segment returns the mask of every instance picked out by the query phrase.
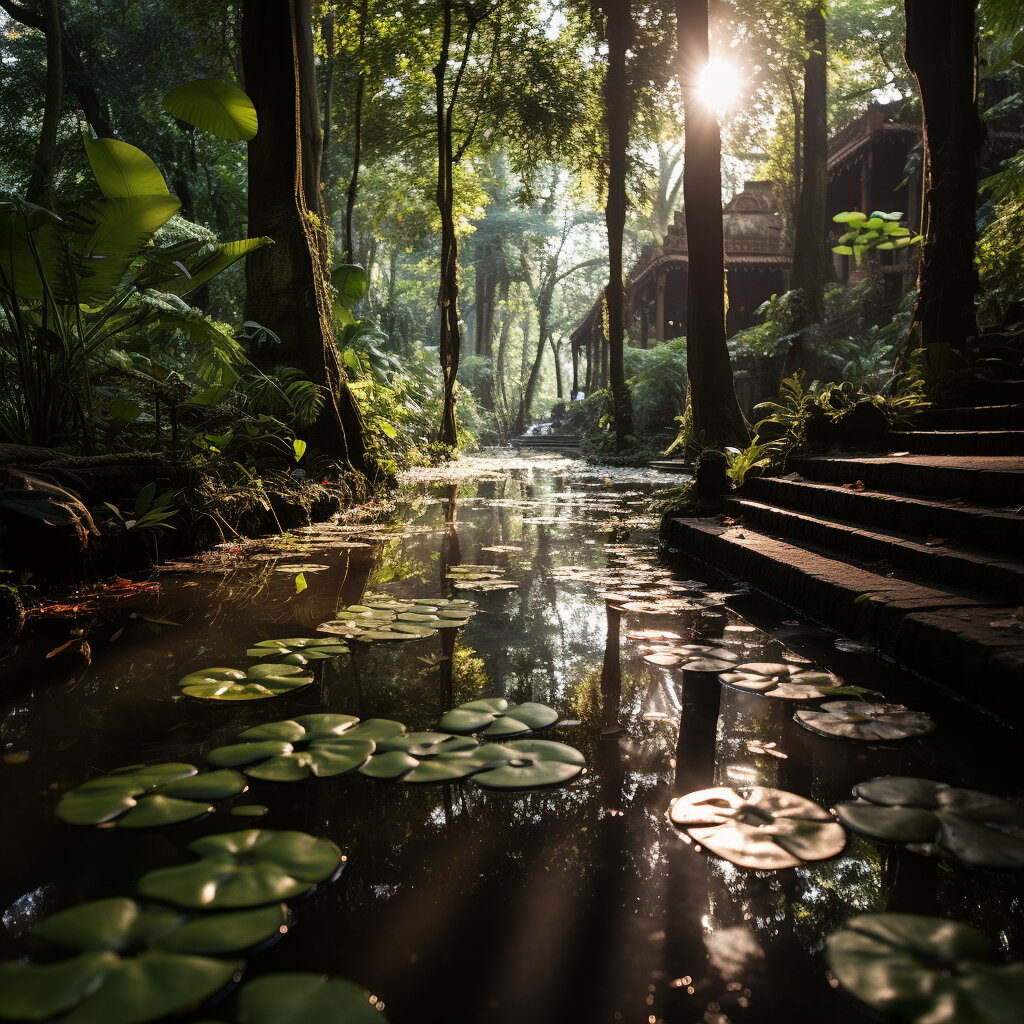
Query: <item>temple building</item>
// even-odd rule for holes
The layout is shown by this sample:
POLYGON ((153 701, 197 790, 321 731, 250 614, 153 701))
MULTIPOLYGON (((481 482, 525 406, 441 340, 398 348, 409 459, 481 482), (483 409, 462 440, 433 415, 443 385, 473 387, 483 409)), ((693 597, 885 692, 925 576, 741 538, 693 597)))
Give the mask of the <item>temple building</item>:
MULTIPOLYGON (((902 211, 910 228, 919 230, 921 219, 921 167, 907 174, 908 158, 921 137, 921 125, 904 121, 901 104, 876 105, 829 141, 826 245, 833 246, 841 230, 830 218, 845 209, 902 211)), ((783 228, 771 181, 750 181, 723 209, 727 295, 727 335, 754 325, 757 308, 771 296, 788 290, 793 251, 783 240, 783 228)), ((678 210, 661 246, 647 245, 626 279, 626 330, 629 344, 644 347, 685 335, 688 253, 684 213, 678 210)), ((600 297, 570 338, 573 362, 573 394, 588 393, 606 383, 608 358, 603 322, 603 301, 600 297)), ((879 253, 884 302, 897 303, 915 281, 917 249, 879 253)), ((853 284, 864 271, 849 258, 833 256, 833 277, 839 284, 853 284)))

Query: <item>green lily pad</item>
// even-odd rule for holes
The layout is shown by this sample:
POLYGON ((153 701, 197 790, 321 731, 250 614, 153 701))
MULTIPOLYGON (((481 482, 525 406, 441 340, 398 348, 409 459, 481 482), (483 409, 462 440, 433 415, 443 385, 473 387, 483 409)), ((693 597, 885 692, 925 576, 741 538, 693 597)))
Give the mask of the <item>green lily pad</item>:
POLYGON ((150 766, 128 766, 84 783, 63 795, 55 811, 59 819, 74 825, 96 825, 111 823, 120 828, 143 828, 164 826, 194 819, 215 810, 209 801, 229 797, 245 791, 245 778, 232 770, 201 773, 191 764, 167 763, 150 766))
POLYGON ((185 907, 199 909, 220 909, 250 907, 279 902, 300 895, 333 874, 341 860, 341 854, 335 843, 300 832, 251 829, 232 833, 202 837, 187 847, 200 858, 194 863, 154 870, 143 876, 138 888, 142 895, 185 907))
POLYGON ((1024 1004, 1024 963, 1001 964, 994 945, 979 929, 941 918, 902 914, 874 914, 853 916, 845 929, 830 936, 827 951, 828 966, 841 986, 876 1011, 919 1024, 1018 1024, 1024 1004))
POLYGON ((911 711, 902 705, 853 701, 835 701, 822 704, 818 709, 799 709, 793 717, 804 728, 824 736, 883 742, 898 740, 924 735, 933 731, 935 727, 931 717, 924 713, 911 711))
POLYGON ((455 752, 478 749, 475 740, 470 737, 433 732, 416 732, 378 740, 375 752, 368 762, 359 769, 360 773, 372 778, 387 779, 396 779, 419 767, 425 761, 455 752))
POLYGON ((836 811, 842 823, 852 830, 877 840, 910 846, 920 853, 950 855, 970 866, 1009 869, 1024 869, 1024 807, 998 796, 950 786, 931 780, 908 777, 880 777, 857 785, 853 790, 857 800, 837 804, 836 811))
POLYGON ((362 604, 352 605, 339 609, 336 618, 317 627, 318 631, 366 642, 408 640, 435 635, 439 628, 455 628, 463 625, 476 611, 476 603, 467 600, 417 599, 409 601, 396 600, 379 595, 366 595, 362 604))
POLYGON ((0 963, 0 1018, 24 1022, 45 1020, 60 1012, 72 1011, 62 1019, 63 1024, 139 1024, 188 1011, 226 985, 238 970, 238 964, 208 958, 153 951, 138 957, 122 958, 113 953, 85 953, 58 964, 48 965, 0 963))
POLYGON ((799 795, 767 787, 742 788, 716 787, 694 792, 673 800, 669 808, 669 820, 714 854, 739 866, 760 870, 771 870, 797 866, 809 861, 827 859, 841 852, 846 842, 845 831, 824 808, 799 795))
POLYGON ((243 986, 238 999, 238 1024, 386 1024, 386 1019, 376 1005, 377 1000, 354 983, 343 979, 330 979, 314 974, 289 973, 267 975, 243 986))
POLYGON ((283 664, 304 665, 311 661, 333 659, 349 652, 349 648, 344 644, 337 641, 323 638, 290 638, 278 640, 267 640, 259 642, 247 650, 247 656, 259 658, 272 658, 276 663, 283 664))
POLYGON ((468 702, 446 713, 440 720, 440 727, 453 733, 473 733, 482 731, 487 736, 505 738, 521 735, 553 725, 558 719, 558 714, 553 709, 535 702, 528 702, 510 707, 503 698, 490 698, 468 702))
POLYGON ((270 663, 259 663, 245 670, 219 667, 199 670, 186 675, 178 683, 186 695, 202 699, 229 701, 241 701, 265 699, 293 692, 312 683, 314 678, 304 671, 302 666, 270 663))
POLYGON ((259 945, 277 934, 287 920, 287 907, 281 904, 249 910, 191 916, 180 911, 165 909, 144 909, 132 899, 111 898, 81 904, 55 914, 41 922, 33 930, 33 937, 49 944, 85 953, 106 952, 123 953, 132 949, 149 948, 175 953, 211 955, 231 954, 259 945))
MULTIPOLYGON (((736 690, 757 693, 770 699, 793 701, 813 701, 821 699, 843 689, 840 680, 830 673, 809 669, 789 663, 754 662, 739 665, 720 675, 719 680, 723 685, 736 690)), ((850 689, 851 696, 863 691, 850 689)))
POLYGON ((403 776, 403 781, 408 783, 425 784, 446 783, 466 779, 483 771, 499 767, 507 763, 513 756, 508 745, 489 743, 471 749, 453 750, 419 762, 417 766, 403 776))
MULTIPOLYGON (((245 731, 238 737, 245 742, 214 749, 208 756, 210 763, 221 766, 245 766, 245 773, 251 777, 280 782, 302 781, 312 775, 319 777, 332 777, 352 771, 364 764, 375 748, 374 736, 385 727, 374 725, 375 720, 359 725, 355 716, 330 714, 311 714, 297 718, 264 724, 245 731)), ((403 732, 401 724, 387 721, 387 729, 394 727, 403 732)))
MULTIPOLYGON (((582 773, 587 764, 581 752, 568 745, 548 740, 521 740, 503 744, 502 761, 494 763, 472 776, 474 783, 486 789, 513 790, 537 788, 558 785, 568 782, 582 773)), ((493 745, 485 745, 482 750, 486 752, 488 747, 493 745)))
POLYGON ((268 813, 268 806, 257 804, 244 804, 237 805, 229 809, 229 814, 240 817, 260 817, 268 813))

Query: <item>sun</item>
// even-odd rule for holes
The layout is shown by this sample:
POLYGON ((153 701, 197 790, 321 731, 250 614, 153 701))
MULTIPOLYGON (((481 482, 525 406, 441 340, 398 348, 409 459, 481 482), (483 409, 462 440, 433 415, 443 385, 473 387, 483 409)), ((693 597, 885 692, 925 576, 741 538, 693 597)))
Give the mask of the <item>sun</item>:
POLYGON ((740 77, 738 69, 734 63, 712 58, 700 74, 697 91, 697 95, 701 103, 721 114, 733 107, 740 97, 740 77))

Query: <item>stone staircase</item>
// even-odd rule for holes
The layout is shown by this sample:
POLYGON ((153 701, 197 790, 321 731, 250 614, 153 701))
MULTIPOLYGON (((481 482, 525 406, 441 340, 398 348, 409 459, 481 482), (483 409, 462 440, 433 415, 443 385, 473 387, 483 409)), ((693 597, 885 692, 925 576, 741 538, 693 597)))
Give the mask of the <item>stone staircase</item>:
POLYGON ((539 451, 566 452, 576 451, 579 447, 580 439, 577 435, 538 434, 534 435, 524 435, 511 439, 508 443, 514 447, 534 449, 539 451))
POLYGON ((889 453, 807 455, 791 459, 784 475, 751 479, 725 503, 724 514, 713 519, 669 519, 663 524, 662 545, 705 561, 798 610, 802 616, 877 645, 882 653, 976 702, 1019 721, 1024 703, 1024 618, 1017 617, 1024 600, 1024 380, 1003 388, 999 404, 929 410, 910 429, 891 432, 889 453))

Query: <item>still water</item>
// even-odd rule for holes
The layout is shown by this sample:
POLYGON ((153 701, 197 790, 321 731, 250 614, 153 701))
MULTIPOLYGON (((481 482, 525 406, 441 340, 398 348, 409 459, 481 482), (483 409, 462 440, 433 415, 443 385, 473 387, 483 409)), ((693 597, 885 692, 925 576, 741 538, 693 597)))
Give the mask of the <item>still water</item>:
MULTIPOLYGON (((665 819, 672 796, 710 785, 771 785, 801 793, 828 807, 849 796, 853 783, 882 774, 915 774, 1010 795, 1020 786, 1018 743, 1007 730, 868 655, 837 652, 835 637, 697 567, 659 561, 650 495, 678 481, 637 471, 594 470, 571 460, 540 456, 468 460, 454 469, 409 478, 391 502, 271 543, 232 546, 155 574, 152 584, 119 600, 36 623, 2 671, 2 957, 24 956, 33 922, 80 901, 129 894, 144 871, 188 860, 184 847, 197 836, 251 826, 302 830, 334 839, 348 859, 339 877, 293 905, 294 923, 278 943, 248 958, 248 977, 285 969, 350 977, 380 997, 393 1024, 545 1022, 843 1022, 869 1019, 851 999, 831 986, 821 953, 826 936, 856 912, 888 909, 947 915, 981 927, 1011 953, 1022 956, 1022 884, 1012 875, 923 860, 913 867, 858 836, 833 860, 776 872, 750 872, 696 851, 665 819), (197 822, 138 833, 62 826, 52 814, 60 794, 100 772, 145 761, 192 762, 252 725, 319 711, 398 719, 412 729, 431 729, 450 706, 487 695, 548 703, 566 723, 545 734, 585 753, 587 773, 563 788, 523 793, 483 791, 470 782, 422 787, 354 775, 292 784, 255 781, 234 803, 264 803, 270 811, 254 822, 219 812, 197 822), (679 670, 646 663, 649 629, 674 632, 687 642, 733 647, 748 660, 808 660, 935 717, 939 729, 926 739, 885 746, 824 739, 797 727, 785 703, 708 686, 685 693, 679 670), (304 636, 369 590, 397 597, 459 596, 479 601, 480 611, 463 629, 396 644, 352 642, 353 655, 316 665, 317 685, 277 700, 226 704, 181 698, 175 682, 187 672, 215 665, 246 667, 245 649, 258 640, 304 636), (663 614, 617 612, 601 596, 611 589, 664 590, 672 579, 706 581, 711 606, 663 614), (446 573, 459 564, 498 564, 518 589, 453 592, 446 573), (45 659, 76 627, 87 630, 92 664, 71 651, 45 659), (304 591, 286 568, 305 564, 304 591)), ((187 1020, 234 1019, 231 991, 187 1020)))

